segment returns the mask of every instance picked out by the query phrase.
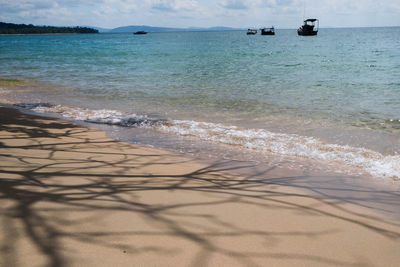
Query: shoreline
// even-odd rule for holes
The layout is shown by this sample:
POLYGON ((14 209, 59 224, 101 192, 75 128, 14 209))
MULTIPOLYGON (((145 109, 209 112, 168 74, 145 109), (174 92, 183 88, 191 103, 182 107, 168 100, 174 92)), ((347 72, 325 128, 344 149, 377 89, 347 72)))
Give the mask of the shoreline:
MULTIPOLYGON (((176 153, 189 151, 193 145, 201 147, 225 146, 229 149, 217 151, 219 158, 223 157, 227 151, 236 146, 243 151, 247 150, 258 154, 258 162, 264 162, 262 152, 268 159, 270 154, 279 157, 294 158, 294 161, 324 162, 324 168, 339 175, 366 176, 381 180, 385 183, 392 183, 400 185, 398 164, 400 160, 397 151, 400 144, 396 133, 387 132, 374 129, 359 129, 344 125, 335 126, 327 124, 326 129, 318 123, 308 129, 304 129, 291 118, 283 123, 271 119, 266 126, 258 125, 243 125, 230 121, 225 124, 223 117, 209 120, 194 116, 190 112, 188 117, 181 114, 175 116, 169 116, 150 109, 144 112, 140 108, 132 111, 122 103, 122 108, 115 109, 114 105, 100 101, 96 104, 104 107, 100 110, 94 105, 83 105, 76 99, 75 105, 49 97, 44 93, 38 96, 35 91, 35 81, 28 81, 6 78, 0 79, 1 93, 5 98, 13 90, 17 95, 20 88, 22 98, 9 98, 8 104, 17 104, 19 108, 26 109, 38 114, 47 114, 46 116, 56 117, 76 123, 84 122, 98 124, 94 127, 100 128, 104 124, 103 128, 121 126, 125 129, 132 127, 152 128, 152 138, 148 138, 145 134, 137 139, 138 143, 145 143, 151 147, 155 139, 159 139, 156 146, 166 150, 163 140, 169 134, 171 143, 168 147, 176 153), (190 140, 192 135, 194 142, 188 141, 182 146, 180 138, 190 140), (195 142, 203 142, 200 146, 195 142)), ((121 130, 119 136, 114 134, 113 138, 130 142, 130 137, 121 130)), ((228 158, 236 158, 236 152, 229 152, 228 158)), ((208 153, 215 152, 213 148, 208 153)), ((239 158, 246 161, 248 158, 239 158)), ((48 86, 53 89, 53 84, 48 86)), ((113 131, 105 130, 109 133, 113 131)))
MULTIPOLYGON (((260 176, 244 175, 230 176, 231 167, 223 162, 205 164, 183 156, 134 144, 119 142, 109 138, 101 131, 62 120, 22 113, 15 109, 0 107, 0 149, 1 161, 0 196, 1 200, 0 227, 1 231, 0 246, 2 255, 0 265, 9 266, 78 266, 83 264, 91 266, 125 266, 133 263, 145 266, 244 266, 341 265, 396 266, 400 259, 400 222, 384 218, 359 202, 361 194, 352 188, 348 200, 333 198, 323 192, 323 180, 330 177, 318 177, 321 184, 311 184, 310 188, 323 193, 313 195, 300 181, 310 177, 296 170, 272 168, 260 176)), ((369 188, 358 188, 373 200, 380 194, 380 201, 396 204, 400 196, 395 192, 374 192, 369 188)), ((344 183, 334 194, 349 191, 344 183)))

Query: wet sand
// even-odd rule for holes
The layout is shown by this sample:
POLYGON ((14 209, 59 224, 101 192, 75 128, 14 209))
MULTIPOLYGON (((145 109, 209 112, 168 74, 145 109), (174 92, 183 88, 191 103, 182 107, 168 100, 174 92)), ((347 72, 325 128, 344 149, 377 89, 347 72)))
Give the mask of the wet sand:
MULTIPOLYGON (((0 234, 0 266, 336 266, 397 266, 400 261, 400 226, 397 220, 390 220, 357 201, 348 201, 333 195, 352 194, 343 185, 333 194, 312 193, 312 182, 306 188, 298 185, 300 181, 308 178, 297 170, 288 168, 272 168, 261 175, 230 175, 233 167, 221 161, 208 164, 168 152, 113 140, 97 129, 80 126, 65 121, 24 114, 1 106, 0 111, 0 234)), ((399 199, 398 193, 381 192, 369 192, 372 202, 378 193, 379 200, 393 203, 399 199)), ((322 189, 316 183, 313 191, 322 189)), ((319 181, 329 178, 320 177, 319 181)))

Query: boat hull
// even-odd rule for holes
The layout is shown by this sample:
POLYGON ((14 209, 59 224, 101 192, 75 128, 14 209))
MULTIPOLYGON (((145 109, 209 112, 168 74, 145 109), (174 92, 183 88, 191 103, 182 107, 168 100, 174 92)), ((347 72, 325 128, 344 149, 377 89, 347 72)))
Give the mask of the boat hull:
POLYGON ((262 32, 261 35, 275 35, 275 33, 273 32, 262 32))
POLYGON ((306 30, 301 27, 301 28, 298 29, 297 32, 299 36, 313 36, 317 35, 318 31, 311 30, 310 32, 310 30, 306 30))

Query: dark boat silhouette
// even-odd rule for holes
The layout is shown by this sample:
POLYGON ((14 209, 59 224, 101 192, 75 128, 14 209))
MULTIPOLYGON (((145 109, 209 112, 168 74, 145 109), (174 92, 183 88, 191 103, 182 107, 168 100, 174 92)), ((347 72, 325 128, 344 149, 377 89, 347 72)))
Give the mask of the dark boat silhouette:
POLYGON ((133 34, 138 35, 143 35, 148 33, 145 31, 136 31, 138 32, 134 32, 133 34))
POLYGON ((319 26, 319 20, 317 19, 306 19, 305 21, 304 19, 304 23, 297 31, 299 36, 313 36, 317 35, 319 26))
POLYGON ((255 29, 248 29, 247 34, 248 35, 253 35, 257 34, 257 30, 255 29))
POLYGON ((275 31, 273 26, 270 28, 262 28, 261 31, 261 35, 275 35, 275 31))

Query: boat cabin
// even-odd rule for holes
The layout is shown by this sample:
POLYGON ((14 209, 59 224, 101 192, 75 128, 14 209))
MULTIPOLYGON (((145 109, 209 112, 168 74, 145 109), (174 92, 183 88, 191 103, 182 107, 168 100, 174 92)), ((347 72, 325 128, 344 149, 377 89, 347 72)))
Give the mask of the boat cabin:
POLYGON ((261 35, 275 35, 275 31, 273 26, 269 28, 262 28, 261 31, 261 35))
POLYGON ((257 30, 255 29, 248 29, 247 34, 248 35, 253 35, 257 34, 257 30))
POLYGON ((305 36, 313 36, 317 35, 319 27, 319 20, 317 19, 306 19, 305 21, 304 19, 304 24, 297 30, 298 34, 298 35, 305 36))

